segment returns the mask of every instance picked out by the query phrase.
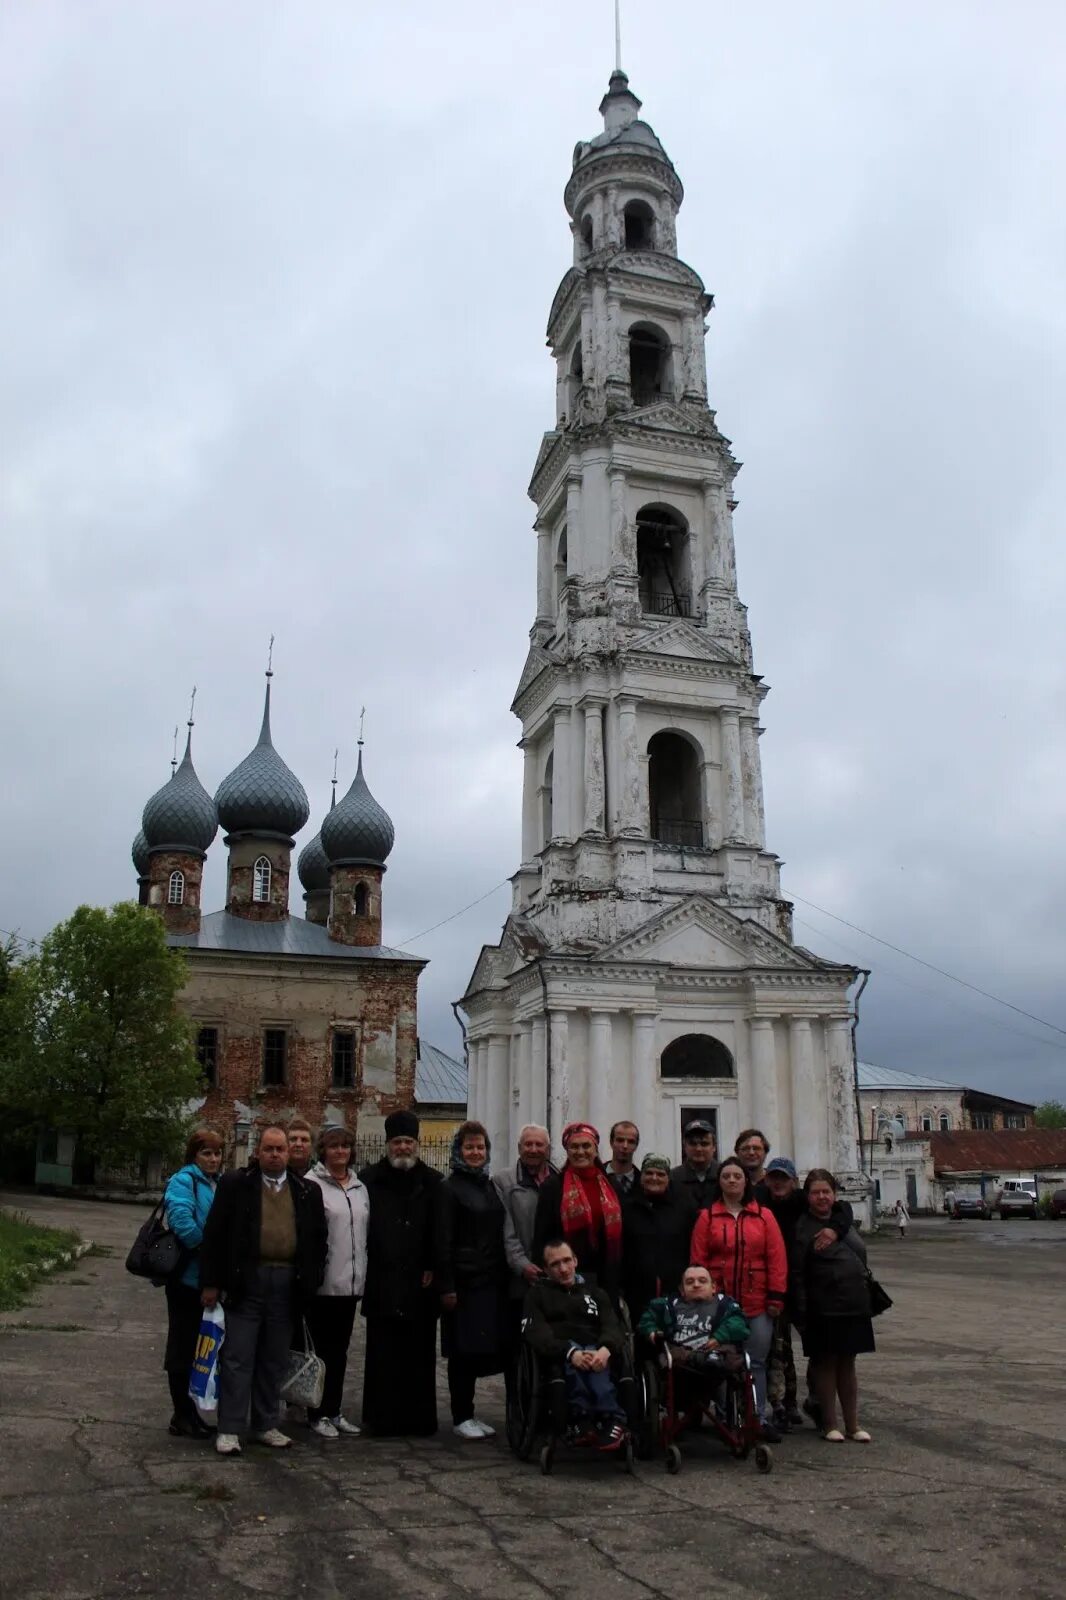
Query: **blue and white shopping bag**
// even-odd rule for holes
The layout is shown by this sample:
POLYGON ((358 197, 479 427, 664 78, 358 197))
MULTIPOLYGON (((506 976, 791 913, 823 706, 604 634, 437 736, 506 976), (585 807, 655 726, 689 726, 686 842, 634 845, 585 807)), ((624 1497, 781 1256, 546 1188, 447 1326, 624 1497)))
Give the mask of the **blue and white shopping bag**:
POLYGON ((225 1316, 222 1306, 217 1305, 203 1310, 193 1363, 190 1371, 189 1394, 201 1413, 217 1411, 218 1370, 219 1355, 225 1336, 225 1316))

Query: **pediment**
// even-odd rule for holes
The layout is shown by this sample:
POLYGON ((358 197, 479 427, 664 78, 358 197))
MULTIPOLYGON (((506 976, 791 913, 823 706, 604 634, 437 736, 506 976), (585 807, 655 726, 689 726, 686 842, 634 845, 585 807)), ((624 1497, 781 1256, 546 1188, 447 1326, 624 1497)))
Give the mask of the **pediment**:
POLYGON ((716 641, 686 618, 677 618, 670 622, 647 629, 629 642, 628 653, 639 652, 659 656, 732 663, 736 660, 716 641))
POLYGON ((546 670, 557 664, 555 660, 542 645, 531 645, 513 699, 516 703, 528 687, 546 670))
POLYGON ((819 970, 820 964, 752 921, 738 917, 704 897, 693 897, 671 908, 601 952, 597 959, 606 962, 655 961, 677 966, 719 969, 790 969, 800 971, 819 970))
POLYGON ((552 430, 544 434, 531 476, 529 492, 530 496, 535 499, 532 487, 538 476, 560 442, 562 436, 558 431, 552 430))
POLYGON ((509 978, 516 972, 545 953, 547 947, 538 931, 527 917, 512 913, 505 922, 498 945, 483 946, 466 989, 464 998, 483 990, 504 988, 509 978))
POLYGON ((635 411, 627 413, 625 421, 630 426, 636 426, 692 437, 700 433, 700 427, 683 409, 668 401, 659 401, 635 411))

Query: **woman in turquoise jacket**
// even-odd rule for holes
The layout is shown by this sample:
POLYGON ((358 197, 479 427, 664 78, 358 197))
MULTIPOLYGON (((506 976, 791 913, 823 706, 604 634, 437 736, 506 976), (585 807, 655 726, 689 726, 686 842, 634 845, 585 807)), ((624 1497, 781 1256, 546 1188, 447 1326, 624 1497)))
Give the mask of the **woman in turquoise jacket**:
POLYGON ((223 1154, 223 1136, 213 1127, 202 1126, 195 1129, 187 1142, 184 1165, 170 1178, 165 1190, 166 1222, 189 1255, 181 1274, 165 1284, 168 1318, 168 1333, 164 1360, 173 1408, 169 1431, 172 1435, 199 1438, 209 1437, 213 1431, 203 1423, 188 1393, 190 1370, 194 1358, 201 1317, 199 1255, 204 1226, 213 1201, 223 1154))

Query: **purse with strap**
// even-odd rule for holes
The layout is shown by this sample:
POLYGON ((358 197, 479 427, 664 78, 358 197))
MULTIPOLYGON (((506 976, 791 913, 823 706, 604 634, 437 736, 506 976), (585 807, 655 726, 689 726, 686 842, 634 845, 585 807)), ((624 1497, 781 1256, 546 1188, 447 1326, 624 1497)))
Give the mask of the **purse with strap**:
POLYGON ((316 1355, 306 1320, 303 1324, 305 1349, 301 1350, 290 1350, 287 1372, 281 1386, 281 1397, 289 1403, 319 1409, 323 1397, 326 1369, 324 1360, 316 1355))
POLYGON ((158 1203, 139 1230, 126 1259, 126 1269, 131 1273, 148 1279, 158 1288, 184 1268, 188 1254, 178 1238, 165 1224, 165 1196, 158 1203))
POLYGON ((879 1316, 891 1308, 894 1302, 879 1282, 867 1271, 867 1285, 870 1303, 870 1313, 871 1317, 879 1316))

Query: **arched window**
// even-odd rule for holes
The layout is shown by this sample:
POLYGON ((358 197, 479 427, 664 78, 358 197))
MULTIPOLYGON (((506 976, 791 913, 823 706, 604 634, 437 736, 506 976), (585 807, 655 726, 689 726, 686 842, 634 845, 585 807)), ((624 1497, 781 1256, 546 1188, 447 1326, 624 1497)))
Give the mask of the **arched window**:
POLYGON ((586 213, 581 222, 580 229, 581 253, 585 256, 593 251, 593 222, 591 214, 586 213))
POLYGON ((921 1116, 920 1122, 921 1132, 932 1132, 932 1116, 927 1113, 921 1116))
POLYGON ((579 400, 583 386, 583 358, 580 337, 574 347, 570 361, 566 384, 567 414, 571 421, 576 419, 579 409, 579 400))
POLYGON ((631 397, 634 406, 648 406, 665 397, 673 397, 670 376, 670 342, 663 331, 651 324, 641 323, 632 326, 629 331, 629 354, 631 397))
POLYGON ((542 848, 546 848, 553 837, 553 789, 554 751, 547 758, 541 790, 541 818, 542 848))
POLYGON ((655 216, 650 205, 642 200, 631 200, 625 205, 623 214, 625 246, 626 250, 654 249, 655 239, 655 216))
POLYGON ((185 878, 183 872, 179 870, 175 870, 170 874, 168 886, 167 903, 171 905, 179 906, 184 903, 185 893, 185 878))
POLYGON ((669 508, 645 507, 636 514, 638 583, 642 610, 647 614, 671 617, 692 615, 692 600, 689 574, 688 533, 681 517, 669 508))
POLYGON ((651 837, 667 845, 702 848, 704 844, 702 789, 699 758, 692 744, 679 733, 665 731, 653 735, 648 746, 651 837))
POLYGON ((719 1040, 706 1034, 689 1034, 672 1041, 663 1052, 660 1061, 660 1076, 664 1078, 684 1079, 709 1078, 731 1078, 735 1076, 734 1062, 730 1050, 719 1040))
POLYGON ((364 917, 368 915, 369 909, 369 893, 365 883, 361 882, 356 886, 354 898, 354 909, 357 916, 364 917))
POLYGON ((940 1131, 949 1131, 950 1127, 950 1116, 945 1112, 941 1112, 939 1118, 939 1125, 940 1131))
POLYGON ((567 530, 564 525, 559 535, 556 547, 556 557, 553 570, 554 582, 554 602, 556 610, 560 606, 563 590, 568 574, 568 549, 567 530))
POLYGON ((253 901, 257 903, 269 903, 271 887, 271 865, 269 859, 264 855, 256 859, 253 871, 253 901))

